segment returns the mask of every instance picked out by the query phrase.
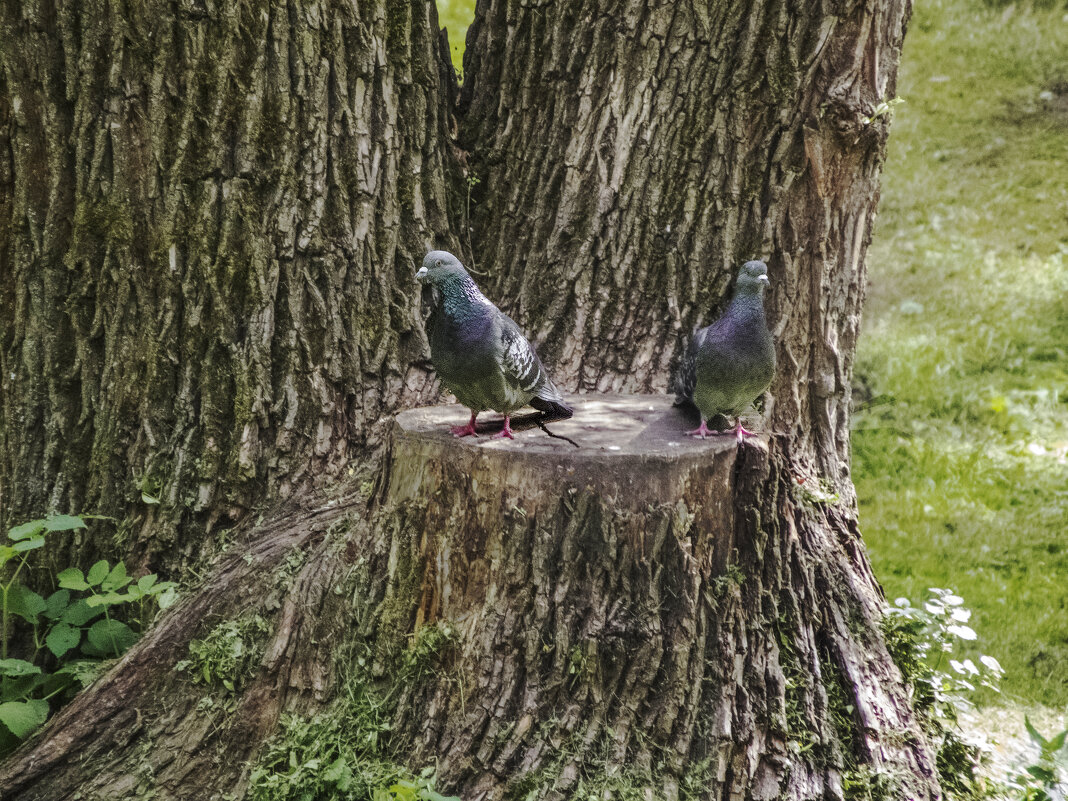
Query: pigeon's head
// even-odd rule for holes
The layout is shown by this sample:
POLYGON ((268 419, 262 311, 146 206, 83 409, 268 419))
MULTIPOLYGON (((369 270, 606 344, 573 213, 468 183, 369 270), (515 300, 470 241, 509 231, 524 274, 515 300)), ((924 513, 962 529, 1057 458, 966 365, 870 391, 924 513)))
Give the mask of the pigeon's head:
POLYGON ((450 277, 467 275, 466 271, 458 259, 450 253, 445 251, 435 250, 427 253, 420 268, 414 277, 425 283, 438 284, 450 277))
POLYGON ((767 274, 767 266, 763 261, 755 260, 744 263, 737 280, 737 292, 741 294, 754 294, 759 295, 770 284, 767 274))

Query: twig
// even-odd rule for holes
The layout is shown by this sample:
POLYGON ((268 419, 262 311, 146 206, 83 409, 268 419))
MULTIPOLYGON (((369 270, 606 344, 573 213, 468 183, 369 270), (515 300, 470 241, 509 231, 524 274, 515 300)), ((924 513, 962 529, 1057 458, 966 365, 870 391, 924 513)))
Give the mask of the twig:
POLYGON ((555 434, 547 428, 544 421, 540 420, 535 420, 536 424, 550 437, 565 440, 577 448, 581 447, 575 441, 565 436, 555 434))

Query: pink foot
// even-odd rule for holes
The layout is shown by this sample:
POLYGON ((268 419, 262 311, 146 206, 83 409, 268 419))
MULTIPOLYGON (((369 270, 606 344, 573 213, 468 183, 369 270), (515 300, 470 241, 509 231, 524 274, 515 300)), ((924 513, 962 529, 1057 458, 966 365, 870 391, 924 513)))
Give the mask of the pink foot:
POLYGON ((686 434, 699 438, 705 438, 713 434, 706 426, 706 421, 702 418, 700 426, 696 429, 686 432, 686 434))
POLYGON ((450 429, 452 434, 456 437, 473 436, 478 436, 475 427, 476 412, 472 412, 470 420, 465 426, 451 426, 450 429))
POLYGON ((510 415, 505 415, 504 426, 502 430, 493 437, 494 439, 499 438, 503 438, 514 439, 513 433, 510 427, 510 415))
POLYGON ((733 432, 738 442, 742 442, 745 437, 755 436, 754 432, 749 431, 743 427, 740 418, 737 418, 735 428, 733 432))

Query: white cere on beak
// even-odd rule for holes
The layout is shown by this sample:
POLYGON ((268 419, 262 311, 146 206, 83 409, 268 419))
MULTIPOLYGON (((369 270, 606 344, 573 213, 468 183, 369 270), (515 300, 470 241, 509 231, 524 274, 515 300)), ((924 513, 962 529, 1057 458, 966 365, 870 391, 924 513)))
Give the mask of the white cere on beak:
POLYGON ((770 281, 767 275, 759 275, 758 277, 758 281, 764 284, 770 284, 770 281))
POLYGON ((419 269, 415 275, 416 279, 421 280, 425 278, 427 274, 427 268, 424 266, 419 269))

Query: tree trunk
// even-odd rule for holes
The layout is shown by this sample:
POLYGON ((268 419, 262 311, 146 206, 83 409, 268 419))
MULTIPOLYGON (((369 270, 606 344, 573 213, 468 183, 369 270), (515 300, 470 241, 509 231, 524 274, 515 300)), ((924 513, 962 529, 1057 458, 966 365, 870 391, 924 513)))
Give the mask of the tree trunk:
POLYGON ((3 124, 0 265, 3 328, 0 332, 0 522, 9 525, 48 508, 91 511, 129 519, 133 542, 123 543, 158 567, 171 568, 201 554, 218 533, 258 502, 287 496, 311 475, 338 476, 364 445, 380 442, 389 412, 430 392, 413 272, 428 246, 452 244, 451 179, 449 89, 430 3, 269 2, 48 0, 3 3, 0 115, 3 124), (142 490, 161 503, 146 507, 142 490))
MULTIPOLYGON (((0 86, 0 511, 8 523, 51 509, 106 512, 129 520, 127 548, 158 570, 195 566, 207 578, 125 657, 0 769, 4 798, 362 797, 436 761, 440 788, 472 799, 685 798, 939 797, 933 760, 879 631, 881 596, 862 549, 848 467, 849 381, 889 118, 875 109, 893 95, 908 0, 845 4, 480 1, 471 29, 459 104, 431 2, 218 4, 205 0, 119 4, 39 1, 3 4, 0 86), (512 444, 458 443, 440 434, 444 412, 404 412, 390 434, 390 414, 435 393, 411 272, 430 245, 462 251, 484 290, 530 332, 558 384, 582 392, 574 420, 551 425, 582 448, 531 430, 512 444), (691 330, 719 311, 738 263, 759 255, 768 260, 778 365, 760 441, 664 444, 665 397, 595 394, 662 390, 691 330), (229 631, 249 655, 222 684, 189 671, 229 631)), ((70 543, 84 560, 102 543, 70 543)))

